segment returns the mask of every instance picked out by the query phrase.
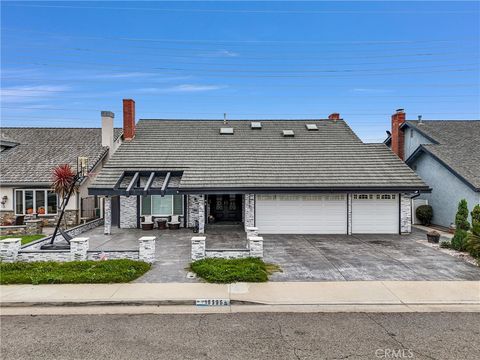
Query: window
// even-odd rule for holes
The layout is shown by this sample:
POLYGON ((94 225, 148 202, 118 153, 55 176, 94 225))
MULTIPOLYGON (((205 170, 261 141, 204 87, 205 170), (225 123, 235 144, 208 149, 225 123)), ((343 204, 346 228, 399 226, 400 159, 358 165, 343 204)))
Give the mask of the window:
POLYGON ((57 214, 58 200, 57 194, 51 190, 39 189, 17 189, 15 192, 15 209, 16 215, 34 214, 35 213, 40 215, 49 214, 57 214))
POLYGON ((183 215, 183 195, 167 195, 163 196, 157 195, 153 195, 151 196, 143 196, 141 199, 141 215, 163 216, 178 215, 183 215))

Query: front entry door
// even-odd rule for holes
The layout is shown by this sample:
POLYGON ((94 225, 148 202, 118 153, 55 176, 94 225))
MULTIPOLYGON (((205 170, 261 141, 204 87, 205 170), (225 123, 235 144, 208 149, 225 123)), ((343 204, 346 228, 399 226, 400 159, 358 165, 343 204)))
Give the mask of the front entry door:
POLYGON ((212 201, 210 205, 211 210, 211 214, 215 217, 215 221, 241 221, 241 217, 242 211, 241 207, 242 203, 242 199, 241 195, 233 195, 214 195, 210 197, 212 201))

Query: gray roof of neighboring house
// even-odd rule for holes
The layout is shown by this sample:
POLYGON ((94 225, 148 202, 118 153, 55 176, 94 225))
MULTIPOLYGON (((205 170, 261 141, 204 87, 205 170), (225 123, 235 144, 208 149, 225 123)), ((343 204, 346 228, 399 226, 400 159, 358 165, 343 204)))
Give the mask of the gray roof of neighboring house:
POLYGON ((184 171, 179 186, 180 191, 227 189, 278 189, 293 190, 297 188, 318 190, 354 188, 369 189, 428 189, 421 179, 383 144, 364 144, 343 120, 252 120, 262 122, 262 129, 251 129, 251 120, 231 120, 225 126, 221 120, 140 120, 137 125, 135 139, 122 144, 106 164, 90 188, 102 189, 112 189, 124 171, 184 171), (220 135, 221 127, 233 127, 234 135, 220 135), (294 130, 295 137, 282 137, 282 130, 294 130), (308 131, 305 124, 316 124, 319 131, 308 131))
POLYGON ((426 144, 421 146, 406 162, 412 161, 421 151, 425 151, 431 154, 447 166, 457 175, 461 178, 477 191, 480 191, 480 120, 424 120, 420 123, 417 119, 416 121, 406 121, 406 126, 410 126, 418 131, 434 142, 434 144, 426 144))
MULTIPOLYGON (((109 149, 101 145, 101 128, 37 128, 15 127, 1 127, 1 138, 18 143, 19 144, 0 152, 0 181, 1 185, 11 184, 50 183, 52 170, 57 165, 68 163, 76 170, 77 156, 87 156, 89 160, 90 171, 109 149)), ((115 129, 115 139, 122 135, 122 129, 115 129)))

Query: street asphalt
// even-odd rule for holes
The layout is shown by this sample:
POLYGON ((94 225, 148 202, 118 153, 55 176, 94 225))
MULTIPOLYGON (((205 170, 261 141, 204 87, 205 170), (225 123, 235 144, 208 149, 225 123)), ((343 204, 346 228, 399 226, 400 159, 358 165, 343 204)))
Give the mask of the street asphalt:
POLYGON ((58 316, 5 316, 1 318, 1 359, 214 359, 418 359, 478 359, 480 352, 480 313, 257 313, 241 314, 165 315, 98 315, 58 316))

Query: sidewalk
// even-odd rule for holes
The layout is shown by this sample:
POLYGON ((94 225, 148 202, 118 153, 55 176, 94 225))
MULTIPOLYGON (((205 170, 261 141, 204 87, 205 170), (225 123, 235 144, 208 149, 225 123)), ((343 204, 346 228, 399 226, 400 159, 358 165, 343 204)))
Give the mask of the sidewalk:
POLYGON ((295 282, 241 283, 228 285, 199 283, 166 283, 148 284, 140 283, 118 284, 30 285, 16 285, 0 286, 0 302, 2 307, 39 306, 83 306, 106 305, 194 305, 196 299, 227 299, 234 305, 351 305, 467 305, 480 306, 480 281, 356 281, 354 282, 295 282))

